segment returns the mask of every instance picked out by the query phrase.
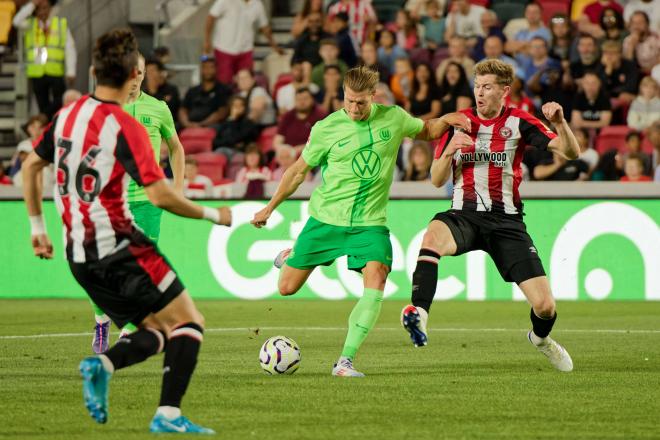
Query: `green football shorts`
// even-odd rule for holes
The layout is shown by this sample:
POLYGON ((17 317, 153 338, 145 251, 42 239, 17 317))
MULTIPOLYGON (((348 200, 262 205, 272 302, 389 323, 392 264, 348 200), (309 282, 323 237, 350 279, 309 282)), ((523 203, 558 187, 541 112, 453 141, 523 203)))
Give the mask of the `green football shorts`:
POLYGON ((378 261, 391 268, 392 262, 392 247, 388 228, 384 226, 374 226, 346 227, 330 225, 309 217, 304 229, 298 237, 291 253, 287 259, 285 264, 298 269, 310 269, 320 265, 326 266, 332 264, 334 260, 344 255, 348 255, 348 269, 359 271, 370 261, 378 261))
POLYGON ((159 238, 162 210, 148 201, 139 201, 137 202, 129 202, 129 208, 137 225, 152 242, 157 243, 159 238))

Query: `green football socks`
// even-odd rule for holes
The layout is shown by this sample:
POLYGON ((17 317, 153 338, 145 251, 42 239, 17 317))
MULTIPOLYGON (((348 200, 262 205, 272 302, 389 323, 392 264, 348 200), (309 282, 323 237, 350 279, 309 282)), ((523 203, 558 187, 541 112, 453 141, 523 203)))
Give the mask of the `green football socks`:
POLYGON ((348 333, 341 356, 353 360, 357 352, 369 333, 376 323, 381 311, 383 298, 383 291, 369 288, 365 288, 363 295, 358 301, 349 317, 348 333))

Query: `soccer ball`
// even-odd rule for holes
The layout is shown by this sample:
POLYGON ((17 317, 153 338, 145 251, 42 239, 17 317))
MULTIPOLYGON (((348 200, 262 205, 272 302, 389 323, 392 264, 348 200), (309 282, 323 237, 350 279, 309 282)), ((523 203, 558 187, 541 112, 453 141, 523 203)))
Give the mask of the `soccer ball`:
POLYGON ((259 355, 260 364, 265 373, 270 375, 285 374, 293 374, 299 368, 301 356, 300 350, 296 342, 289 338, 284 336, 274 336, 265 341, 261 348, 259 355))

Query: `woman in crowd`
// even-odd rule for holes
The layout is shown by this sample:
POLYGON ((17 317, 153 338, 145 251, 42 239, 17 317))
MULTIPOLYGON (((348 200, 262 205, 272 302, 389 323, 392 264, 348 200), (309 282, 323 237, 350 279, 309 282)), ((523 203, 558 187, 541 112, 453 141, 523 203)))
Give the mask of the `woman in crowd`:
POLYGON ((469 85, 465 71, 460 64, 452 61, 448 65, 440 85, 440 90, 442 113, 445 114, 465 109, 471 107, 473 103, 473 93, 469 85))
POLYGON ((441 107, 439 95, 439 91, 430 67, 426 64, 421 63, 415 69, 411 91, 406 108, 412 115, 424 120, 436 118, 440 115, 441 107))
POLYGON ((432 160, 431 150, 428 143, 424 141, 416 141, 409 151, 408 156, 408 161, 402 181, 424 181, 429 179, 432 160))
POLYGON ((248 117, 259 126, 263 127, 275 124, 276 120, 276 113, 273 100, 265 89, 257 84, 251 71, 247 69, 242 69, 236 75, 236 81, 240 95, 246 99, 248 104, 248 117))
POLYGON ((306 30, 308 25, 307 21, 307 17, 313 12, 319 12, 323 17, 323 0, 305 0, 303 6, 301 10, 294 18, 293 24, 291 30, 291 34, 294 39, 299 37, 306 30))

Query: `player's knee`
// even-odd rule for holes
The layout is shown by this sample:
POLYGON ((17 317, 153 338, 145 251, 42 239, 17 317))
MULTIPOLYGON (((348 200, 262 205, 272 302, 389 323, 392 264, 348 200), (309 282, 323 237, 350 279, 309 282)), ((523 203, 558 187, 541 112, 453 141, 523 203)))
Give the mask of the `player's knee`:
POLYGON ((289 281, 281 279, 279 283, 278 282, 278 287, 280 295, 285 296, 293 295, 294 294, 298 291, 299 288, 300 287, 289 281))
POLYGON ((533 304, 533 308, 536 315, 542 318, 552 318, 555 314, 556 307, 554 299, 550 296, 542 299, 533 304))
POLYGON ((455 252, 451 249, 451 244, 450 240, 443 240, 442 237, 437 234, 430 231, 426 231, 423 237, 422 244, 421 248, 432 250, 436 252, 441 256, 451 255, 455 252))

